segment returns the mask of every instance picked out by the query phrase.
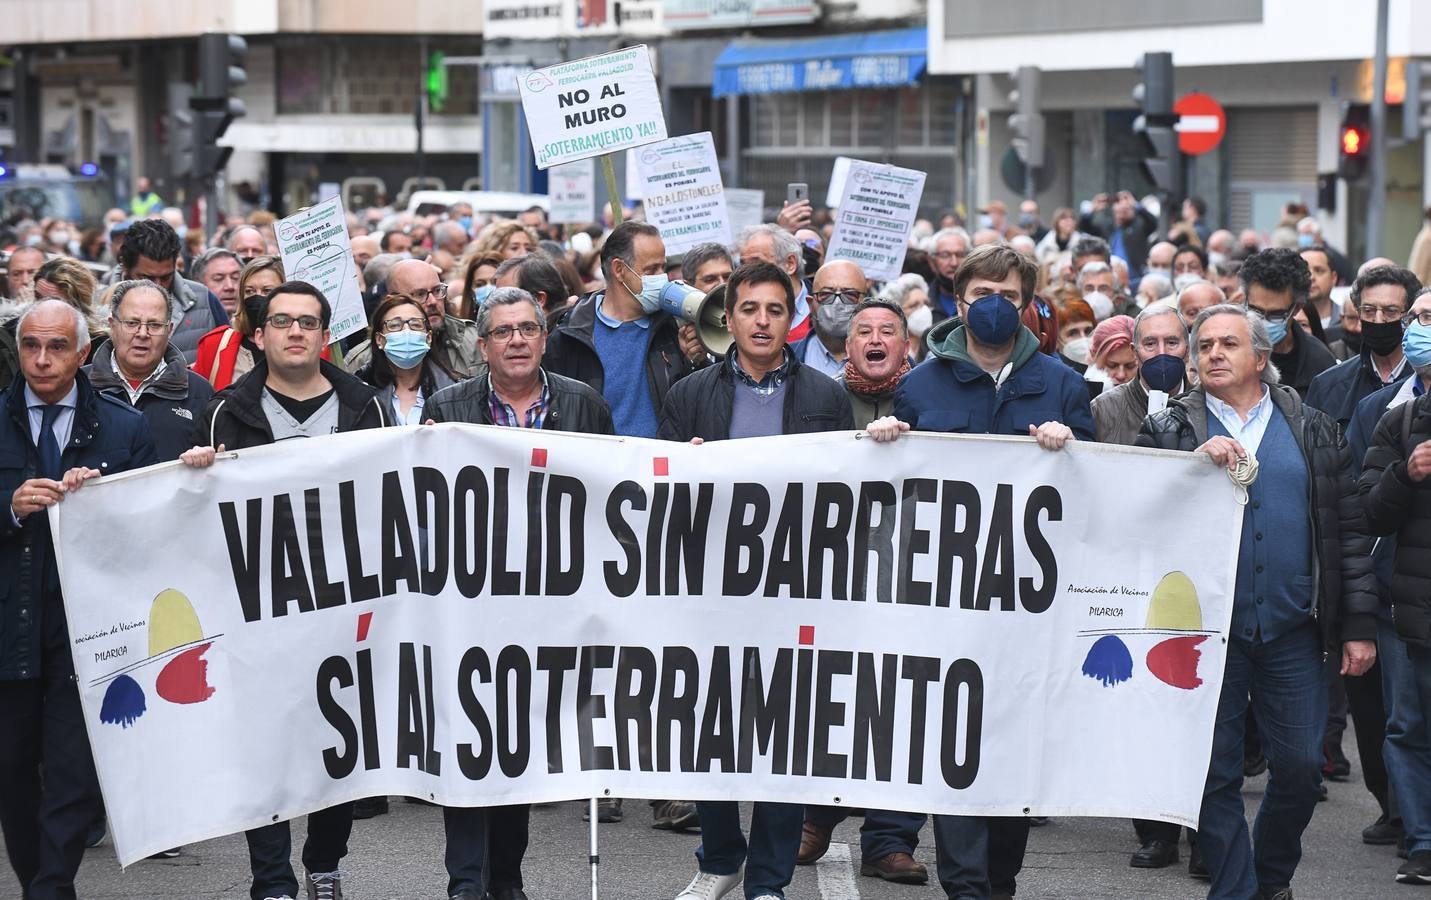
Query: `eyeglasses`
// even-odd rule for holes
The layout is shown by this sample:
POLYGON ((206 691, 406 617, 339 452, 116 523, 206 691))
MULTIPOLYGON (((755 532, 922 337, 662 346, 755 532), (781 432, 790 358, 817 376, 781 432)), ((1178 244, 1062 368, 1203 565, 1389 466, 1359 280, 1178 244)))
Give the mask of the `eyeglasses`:
POLYGON ((533 322, 526 322, 516 326, 510 325, 499 326, 490 330, 486 336, 488 339, 500 342, 510 341, 514 335, 519 332, 524 338, 534 339, 543 333, 543 327, 533 322))
POLYGON ((437 300, 442 300, 446 298, 448 294, 448 286, 444 283, 427 290, 417 290, 410 293, 418 300, 422 300, 430 297, 437 300))
POLYGON ((126 333, 133 334, 137 333, 142 329, 147 335, 158 335, 171 326, 169 322, 165 322, 130 320, 116 320, 126 333))
POLYGON ((404 330, 423 332, 428 332, 428 324, 426 318, 410 318, 406 319, 394 318, 380 323, 384 333, 394 333, 404 330))
POLYGON ((318 331, 322 326, 321 317, 314 315, 304 315, 296 316, 280 313, 267 316, 265 324, 280 330, 287 330, 296 322, 303 331, 318 331))
POLYGON ((1359 308, 1360 318, 1364 321, 1375 323, 1388 323, 1395 322, 1401 319, 1405 312, 1401 307, 1381 307, 1364 305, 1359 308))
POLYGON ((814 293, 814 298, 820 303, 834 302, 857 303, 863 300, 868 295, 863 291, 856 289, 837 289, 831 290, 827 289, 814 293))
POLYGON ((950 251, 941 251, 930 254, 931 258, 940 262, 945 262, 954 259, 961 259, 968 255, 965 253, 950 251))
POLYGON ((1420 312, 1410 312, 1401 318, 1401 324, 1405 327, 1409 327, 1414 324, 1418 324, 1422 326, 1431 327, 1431 310, 1424 309, 1420 312))
POLYGON ((1263 318, 1266 323, 1270 325, 1274 325, 1286 323, 1292 317, 1292 312, 1290 309, 1276 313, 1270 313, 1248 303, 1247 309, 1263 318))

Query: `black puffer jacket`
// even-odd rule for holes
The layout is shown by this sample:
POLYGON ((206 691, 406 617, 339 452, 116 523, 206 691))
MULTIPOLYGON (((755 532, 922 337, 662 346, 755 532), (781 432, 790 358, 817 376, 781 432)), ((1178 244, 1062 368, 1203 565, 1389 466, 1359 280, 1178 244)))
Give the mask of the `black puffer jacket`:
MULTIPOLYGON (((1377 599, 1366 520, 1359 501, 1351 457, 1344 438, 1335 422, 1327 415, 1303 404, 1293 389, 1283 386, 1270 386, 1271 398, 1288 422, 1301 450, 1310 475, 1314 568, 1317 587, 1315 611, 1326 651, 1339 654, 1342 641, 1375 640, 1377 599)), ((1135 445, 1170 450, 1194 451, 1208 440, 1206 396, 1204 388, 1200 387, 1170 402, 1166 409, 1145 419, 1135 445)))
MULTIPOLYGON (((734 397, 736 373, 734 367, 736 351, 733 347, 718 364, 708 367, 677 383, 668 396, 661 412, 658 439, 688 441, 696 437, 709 441, 729 439, 734 397)), ((847 392, 839 381, 799 362, 786 346, 786 379, 781 432, 786 435, 856 430, 847 392)))
POLYGON ((1397 632, 1405 641, 1431 646, 1431 478, 1415 484, 1408 476, 1407 463, 1412 449, 1431 438, 1431 393, 1416 399, 1410 409, 1411 422, 1406 423, 1407 404, 1391 408, 1378 421, 1366 457, 1359 485, 1371 533, 1398 536, 1391 587, 1392 613, 1397 632))
MULTIPOLYGON (((609 435, 615 434, 610 410, 604 398, 589 386, 569 378, 548 372, 546 376, 551 405, 542 424, 543 430, 609 435)), ((492 425, 489 401, 491 394, 490 376, 482 374, 438 391, 425 404, 424 413, 436 423, 451 422, 492 425)))

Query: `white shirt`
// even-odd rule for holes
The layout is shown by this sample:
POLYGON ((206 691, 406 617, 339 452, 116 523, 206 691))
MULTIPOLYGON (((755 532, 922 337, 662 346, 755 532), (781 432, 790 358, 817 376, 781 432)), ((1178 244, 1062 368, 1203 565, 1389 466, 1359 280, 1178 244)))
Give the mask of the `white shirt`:
POLYGON ((1250 455, 1255 456, 1268 426, 1274 407, 1268 387, 1263 383, 1261 400, 1252 408, 1245 423, 1234 408, 1208 393, 1205 398, 1209 412, 1215 415, 1229 435, 1241 445, 1250 455))
MULTIPOLYGON (((77 403, 77 385, 72 385, 71 390, 56 404, 62 407, 52 426, 52 431, 62 453, 69 441, 73 424, 75 410, 77 403)), ((25 402, 28 409, 32 442, 38 447, 41 427, 43 422, 43 413, 46 402, 38 397, 27 384, 24 389, 25 402)))

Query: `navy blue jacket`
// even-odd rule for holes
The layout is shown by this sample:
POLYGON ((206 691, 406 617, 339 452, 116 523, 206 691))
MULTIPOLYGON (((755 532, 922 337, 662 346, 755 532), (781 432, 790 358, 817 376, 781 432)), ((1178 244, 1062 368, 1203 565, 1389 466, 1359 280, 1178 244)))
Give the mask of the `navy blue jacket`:
MULTIPOLYGON (((39 678, 42 643, 46 634, 64 633, 63 623, 44 622, 46 614, 64 616, 58 597, 41 597, 37 584, 52 551, 47 515, 37 513, 26 517, 17 528, 10 512, 14 491, 25 481, 37 476, 39 454, 32 440, 22 378, 17 378, 0 397, 5 415, 0 420, 0 681, 39 678)), ((82 371, 76 375, 78 393, 70 440, 62 450, 62 468, 90 467, 106 475, 147 466, 159 462, 145 417, 127 404, 96 392, 82 371)))
POLYGON ((1014 369, 997 389, 991 376, 957 352, 952 355, 940 348, 963 342, 942 329, 943 323, 934 330, 941 332, 931 338, 931 355, 900 381, 895 394, 894 415, 916 430, 977 434, 1029 435, 1029 426, 1056 421, 1068 426, 1078 440, 1095 440, 1095 430, 1087 387, 1081 376, 1058 360, 1036 351, 1037 338, 1023 327, 1014 352, 1014 369))
MULTIPOLYGON (((1317 375, 1312 381, 1305 399, 1305 404, 1332 416, 1345 430, 1362 399, 1385 387, 1371 360, 1369 350, 1363 349, 1360 354, 1343 361, 1317 375)), ((1392 383, 1398 384, 1413 372, 1408 364, 1392 383)), ((1359 470, 1362 459, 1358 455, 1355 460, 1359 470)))

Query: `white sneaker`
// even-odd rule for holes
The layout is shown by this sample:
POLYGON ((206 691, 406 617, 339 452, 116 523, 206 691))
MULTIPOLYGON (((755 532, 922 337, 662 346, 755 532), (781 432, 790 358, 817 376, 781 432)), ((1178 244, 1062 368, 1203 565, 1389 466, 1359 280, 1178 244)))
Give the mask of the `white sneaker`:
POLYGON ((698 872, 694 879, 681 893, 676 896, 675 900, 717 900, 732 890, 742 880, 739 872, 728 875, 718 875, 702 872, 698 872))

